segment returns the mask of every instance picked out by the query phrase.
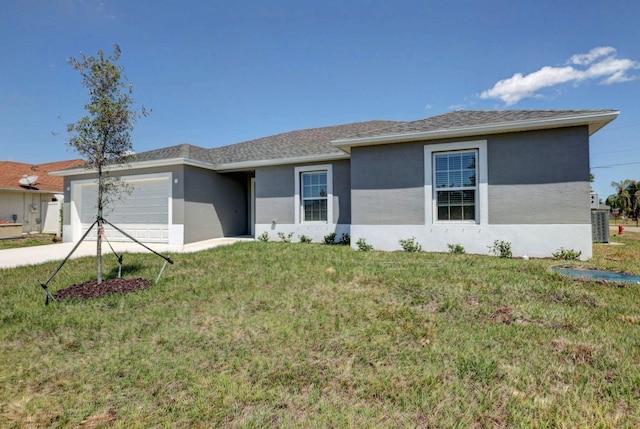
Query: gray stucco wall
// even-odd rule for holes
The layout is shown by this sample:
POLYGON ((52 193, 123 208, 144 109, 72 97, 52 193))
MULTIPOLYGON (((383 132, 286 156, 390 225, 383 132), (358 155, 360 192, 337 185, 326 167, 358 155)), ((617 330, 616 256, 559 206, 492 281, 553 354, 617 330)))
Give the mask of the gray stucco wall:
MULTIPOLYGON (((487 140, 488 172, 488 223, 493 224, 565 224, 590 223, 589 194, 589 138, 587 127, 573 127, 551 130, 502 134, 469 138, 468 140, 487 140)), ((357 225, 424 225, 424 146, 463 141, 466 139, 448 139, 443 141, 417 142, 353 148, 351 155, 351 185, 352 224, 357 225)))
POLYGON ((247 212, 247 199, 248 179, 246 173, 234 173, 222 174, 209 170, 188 166, 184 166, 184 242, 188 243, 213 238, 242 235, 247 234, 248 229, 247 212))
POLYGON ((425 208, 424 195, 424 143, 407 143, 387 145, 353 148, 351 154, 351 186, 352 223, 362 225, 410 225, 423 224, 425 219, 424 212, 425 208))
POLYGON ((488 140, 488 174, 489 224, 563 224, 590 223, 589 182, 589 139, 587 127, 573 127, 560 129, 491 136, 488 140))
MULTIPOLYGON (((295 192, 295 167, 302 166, 317 165, 318 163, 290 165, 257 168, 255 172, 256 184, 256 224, 268 224, 275 220, 278 224, 293 224, 295 220, 294 196, 295 192)), ((333 222, 337 224, 349 224, 351 220, 350 181, 349 160, 331 162, 333 171, 333 222)), ((325 162, 320 164, 329 164, 325 162)))

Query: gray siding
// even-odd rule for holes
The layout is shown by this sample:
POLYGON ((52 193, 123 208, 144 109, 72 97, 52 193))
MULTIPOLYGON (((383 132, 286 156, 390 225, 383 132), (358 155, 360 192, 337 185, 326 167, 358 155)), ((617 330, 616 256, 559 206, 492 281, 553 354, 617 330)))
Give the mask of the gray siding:
POLYGON ((350 163, 349 159, 344 161, 333 162, 333 220, 335 224, 351 224, 351 193, 350 170, 350 163))
POLYGON ((294 193, 294 166, 275 166, 256 169, 255 176, 255 187, 256 199, 255 204, 256 214, 255 216, 257 224, 266 224, 276 221, 277 223, 290 224, 294 224, 294 210, 292 201, 294 193))
MULTIPOLYGON (((279 166, 258 168, 255 173, 256 183, 256 224, 268 224, 275 220, 279 224, 293 224, 295 220, 294 196, 295 192, 295 167, 301 166, 316 165, 312 164, 287 165, 279 166)), ((349 160, 331 162, 333 169, 333 223, 349 224, 351 220, 350 181, 349 160)))
POLYGON ((424 212, 425 208, 424 193, 424 143, 408 143, 400 144, 353 148, 351 155, 351 186, 352 223, 359 225, 409 225, 424 224, 424 212))
POLYGON ((488 172, 489 224, 565 224, 590 223, 589 186, 589 139, 587 127, 574 127, 554 130, 496 135, 488 138, 488 172))
POLYGON ((189 166, 185 166, 184 183, 184 242, 188 243, 213 238, 242 235, 247 234, 247 175, 242 173, 232 174, 221 174, 208 170, 189 166))

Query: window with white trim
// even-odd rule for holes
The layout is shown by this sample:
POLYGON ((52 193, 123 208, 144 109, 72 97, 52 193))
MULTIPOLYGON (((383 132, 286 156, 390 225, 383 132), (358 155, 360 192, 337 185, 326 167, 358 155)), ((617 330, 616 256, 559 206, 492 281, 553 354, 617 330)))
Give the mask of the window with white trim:
POLYGON ((333 196, 333 188, 332 184, 333 176, 333 170, 331 164, 318 165, 295 167, 295 223, 319 223, 332 224, 333 196))
POLYGON ((300 173, 301 194, 301 222, 327 222, 328 195, 327 178, 327 171, 315 171, 313 172, 306 172, 300 173))
POLYGON ((478 150, 465 150, 452 152, 433 152, 433 172, 434 194, 437 221, 460 221, 475 222, 478 218, 478 173, 477 166, 478 150))

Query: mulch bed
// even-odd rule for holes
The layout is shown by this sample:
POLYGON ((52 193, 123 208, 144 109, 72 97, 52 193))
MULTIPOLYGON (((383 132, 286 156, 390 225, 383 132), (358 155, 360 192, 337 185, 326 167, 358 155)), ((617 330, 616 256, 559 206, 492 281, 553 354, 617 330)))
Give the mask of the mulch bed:
POLYGON ((99 286, 96 280, 89 281, 84 283, 72 285, 58 291, 53 295, 56 300, 73 299, 88 299, 100 297, 109 294, 125 294, 145 289, 151 286, 151 281, 141 278, 133 278, 129 279, 117 278, 115 279, 105 279, 99 286))

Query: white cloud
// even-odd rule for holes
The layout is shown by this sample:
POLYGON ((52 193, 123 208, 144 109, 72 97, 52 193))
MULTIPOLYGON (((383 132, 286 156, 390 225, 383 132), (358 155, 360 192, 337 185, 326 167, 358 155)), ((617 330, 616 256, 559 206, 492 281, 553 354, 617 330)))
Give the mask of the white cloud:
POLYGON ((584 54, 577 54, 572 56, 564 67, 545 66, 535 72, 525 75, 518 73, 509 78, 498 81, 491 89, 483 91, 479 97, 483 99, 500 99, 507 105, 512 105, 525 98, 540 97, 539 91, 546 88, 570 82, 579 82, 591 79, 601 79, 600 84, 611 84, 629 81, 638 78, 627 73, 633 70, 640 69, 640 62, 627 59, 620 59, 616 57, 616 50, 612 47, 597 47, 584 54))
POLYGON ((616 49, 612 47, 598 47, 591 49, 587 54, 577 54, 572 56, 568 62, 568 64, 585 65, 589 64, 594 61, 594 60, 603 56, 607 56, 612 54, 615 55, 616 49))

